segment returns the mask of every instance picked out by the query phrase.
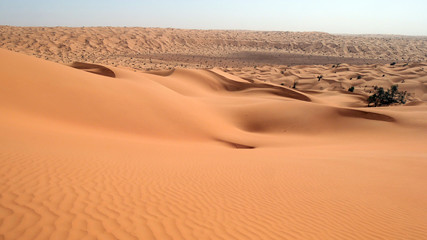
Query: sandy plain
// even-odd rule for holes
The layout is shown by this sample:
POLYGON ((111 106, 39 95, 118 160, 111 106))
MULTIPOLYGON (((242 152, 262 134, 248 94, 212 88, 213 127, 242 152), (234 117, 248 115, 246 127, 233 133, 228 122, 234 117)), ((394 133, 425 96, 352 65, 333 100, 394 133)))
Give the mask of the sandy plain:
MULTIPOLYGON (((2 26, 0 30, 0 145, 0 239, 425 239, 427 235, 427 94, 427 67, 423 54, 426 41, 421 38, 394 36, 338 36, 321 33, 261 33, 242 31, 206 31, 163 29, 91 28, 17 28, 2 26), (366 99, 375 86, 390 87, 393 83, 409 93, 407 104, 387 107, 367 107, 366 99), (282 56, 278 62, 262 62, 281 52, 270 47, 288 35, 307 43, 306 54, 295 50, 287 53, 302 61, 299 65, 278 63, 290 58, 282 56), (347 44, 353 40, 356 49, 367 47, 366 52, 342 53, 340 48, 325 50, 330 44, 347 44), (134 58, 134 55, 154 56, 169 53, 169 59, 134 58), (202 56, 185 65, 183 55, 202 56), (78 31, 85 31, 91 36, 87 42, 78 31), (324 47, 314 48, 313 38, 319 40, 324 47), (375 49, 384 49, 391 54, 374 54, 375 49), (158 39, 141 41, 145 35, 158 39), (346 91, 351 86, 356 87, 353 93, 346 91), (65 45, 57 52, 58 42, 65 45), (233 60, 225 54, 237 55, 233 60), (128 47, 124 48, 124 35, 128 47), (186 43, 178 44, 185 37, 186 43), (297 81, 296 89, 291 87, 297 81)), ((291 46, 300 46, 296 39, 291 46)))

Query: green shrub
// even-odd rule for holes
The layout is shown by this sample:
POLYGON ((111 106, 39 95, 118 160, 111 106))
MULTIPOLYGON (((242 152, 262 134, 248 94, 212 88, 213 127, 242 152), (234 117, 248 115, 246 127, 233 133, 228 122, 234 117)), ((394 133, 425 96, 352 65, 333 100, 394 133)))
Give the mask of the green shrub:
POLYGON ((354 86, 352 86, 347 90, 350 92, 354 92, 354 86))
POLYGON ((399 91, 398 89, 398 85, 392 85, 390 89, 384 90, 384 88, 375 86, 374 88, 375 92, 374 94, 368 97, 368 106, 371 106, 372 103, 374 107, 381 106, 387 106, 395 103, 400 104, 405 104, 406 102, 407 91, 399 91))

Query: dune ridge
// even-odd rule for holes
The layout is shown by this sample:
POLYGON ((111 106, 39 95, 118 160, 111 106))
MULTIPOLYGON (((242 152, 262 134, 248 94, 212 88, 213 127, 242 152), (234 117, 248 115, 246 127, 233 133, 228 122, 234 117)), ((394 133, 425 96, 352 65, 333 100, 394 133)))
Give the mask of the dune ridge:
POLYGON ((0 47, 6 49, 20 52, 61 63, 84 62, 130 67, 134 69, 147 69, 168 68, 180 66, 189 68, 220 67, 232 66, 236 67, 272 64, 279 65, 297 65, 322 63, 382 63, 394 61, 403 62, 413 62, 426 61, 427 37, 360 35, 336 35, 318 32, 272 32, 225 30, 197 30, 121 27, 84 27, 80 28, 58 27, 22 27, 0 26, 0 47))
MULTIPOLYGON (((424 95, 418 94, 413 106, 393 106, 385 108, 367 108, 360 87, 352 94, 340 90, 332 91, 335 82, 324 76, 325 91, 317 90, 313 78, 319 71, 330 71, 330 66, 299 66, 285 72, 307 81, 293 89, 268 75, 281 70, 270 67, 250 69, 256 74, 247 74, 237 69, 176 69, 168 71, 142 72, 90 63, 78 63, 76 68, 0 49, 0 162, 0 239, 379 239, 425 239, 427 235, 426 159, 427 111, 424 95), (114 73, 114 77, 99 72, 114 73)), ((412 76, 411 84, 425 86, 426 74, 412 66, 391 68, 385 66, 380 69, 395 77, 412 76)), ((341 66, 359 72, 369 67, 341 66)), ((378 74, 373 66, 368 74, 378 74)))
POLYGON ((290 87, 297 81, 296 88, 301 91, 308 92, 317 96, 324 95, 329 95, 332 104, 345 104, 345 102, 339 100, 334 102, 334 96, 341 95, 346 92, 348 98, 360 98, 361 101, 350 101, 345 105, 356 107, 364 106, 366 98, 373 93, 376 86, 387 89, 394 85, 398 85, 399 89, 408 92, 408 102, 425 102, 427 99, 427 90, 426 86, 427 74, 427 63, 423 62, 421 63, 399 63, 394 65, 386 64, 353 65, 344 63, 340 64, 316 65, 284 66, 268 66, 233 68, 223 68, 222 70, 228 73, 251 81, 255 80, 290 87), (348 89, 354 86, 354 93, 349 93, 348 89))
POLYGON ((115 72, 110 69, 101 65, 93 64, 78 62, 73 62, 70 66, 77 69, 81 69, 86 71, 104 76, 112 77, 114 78, 115 76, 115 72))

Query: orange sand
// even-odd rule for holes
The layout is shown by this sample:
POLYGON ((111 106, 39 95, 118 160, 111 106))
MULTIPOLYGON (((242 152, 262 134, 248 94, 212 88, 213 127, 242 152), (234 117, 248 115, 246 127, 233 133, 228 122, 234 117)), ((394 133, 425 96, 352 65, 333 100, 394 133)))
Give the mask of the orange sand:
POLYGON ((142 70, 177 67, 185 67, 196 68, 258 66, 269 64, 284 65, 352 63, 362 64, 367 63, 414 62, 427 61, 427 37, 418 37, 387 35, 336 35, 319 32, 275 32, 224 30, 196 30, 122 27, 84 27, 80 28, 58 27, 20 27, 0 26, 0 47, 61 63, 88 62, 113 66, 123 66, 142 70))
MULTIPOLYGON (((404 87, 416 92, 409 105, 367 109, 363 100, 367 93, 359 86, 353 94, 334 88, 336 82, 327 78, 319 83, 312 77, 321 72, 328 71, 319 66, 302 66, 299 75, 303 84, 296 90, 278 84, 287 79, 274 78, 268 81, 259 69, 250 74, 245 70, 178 70, 142 73, 111 67, 77 64, 78 69, 0 49, 0 239, 427 239, 427 131, 426 76, 419 66, 407 66, 404 70, 383 66, 393 78, 387 78, 383 84, 392 84, 395 80, 412 76, 404 87)), ((368 75, 377 75, 376 69, 363 66, 368 75)), ((361 69, 353 66, 346 66, 355 74, 361 69)), ((278 69, 268 67, 264 72, 275 73, 278 69)), ((374 80, 362 79, 358 86, 374 80)), ((343 86, 349 82, 342 76, 343 86)))

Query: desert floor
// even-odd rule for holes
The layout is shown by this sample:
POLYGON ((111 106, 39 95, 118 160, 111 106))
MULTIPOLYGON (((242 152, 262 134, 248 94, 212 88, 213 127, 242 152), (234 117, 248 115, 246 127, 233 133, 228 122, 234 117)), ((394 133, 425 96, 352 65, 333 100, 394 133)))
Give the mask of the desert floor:
MULTIPOLYGON (((140 43, 139 29, 97 28, 78 29, 56 28, 15 28, 2 26, 0 34, 0 239, 345 239, 427 239, 427 65, 421 51, 408 51, 406 47, 422 50, 426 39, 395 36, 385 38, 378 36, 338 36, 321 33, 274 33, 264 42, 257 32, 143 29, 161 40, 140 43), (353 40, 356 53, 341 53, 342 47, 323 47, 324 54, 303 53, 301 49, 287 52, 267 52, 272 44, 286 44, 276 40, 284 36, 296 38, 315 35, 324 46, 337 39, 348 45, 353 40), (394 84, 409 94, 407 104, 384 107, 367 107, 366 99, 377 85, 387 88, 394 84), (133 38, 140 59, 123 49, 123 56, 117 57, 125 43, 120 37, 114 42, 92 43, 94 36, 103 37, 99 34, 124 36, 129 50, 133 38), (93 32, 89 40, 82 39, 75 31, 93 32), (389 58, 371 53, 376 49, 390 51, 389 58), (198 42, 197 33, 211 42, 198 42), (182 35, 189 36, 186 43, 179 44, 182 35), (114 65, 108 60, 108 53, 118 62, 114 65), (176 40, 170 41, 173 31, 178 31, 176 40), (50 38, 53 31, 58 42, 46 40, 50 38), (206 48, 191 52, 197 44, 206 48), (226 37, 229 33, 229 42, 216 42, 226 37), (160 47, 149 52, 151 44, 160 47), (187 56, 201 56, 187 61, 187 56)), ((296 39, 290 46, 303 46, 296 39)))

